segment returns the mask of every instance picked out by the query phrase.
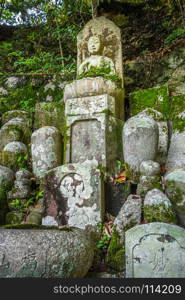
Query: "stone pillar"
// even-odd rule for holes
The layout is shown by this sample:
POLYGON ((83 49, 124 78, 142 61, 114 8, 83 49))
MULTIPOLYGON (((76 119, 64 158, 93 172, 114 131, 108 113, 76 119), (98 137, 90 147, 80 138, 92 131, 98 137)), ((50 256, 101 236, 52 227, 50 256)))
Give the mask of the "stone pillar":
POLYGON ((39 179, 42 179, 47 171, 58 166, 62 164, 62 139, 58 129, 52 126, 46 126, 37 130, 32 134, 31 141, 32 162, 33 170, 34 175, 39 179))

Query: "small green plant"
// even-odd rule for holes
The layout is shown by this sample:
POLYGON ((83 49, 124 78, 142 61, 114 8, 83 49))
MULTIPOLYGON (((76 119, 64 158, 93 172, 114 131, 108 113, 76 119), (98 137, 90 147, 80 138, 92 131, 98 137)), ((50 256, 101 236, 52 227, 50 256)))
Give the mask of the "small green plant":
POLYGON ((41 198, 43 197, 43 191, 36 191, 34 195, 27 200, 25 202, 19 199, 16 199, 10 202, 9 205, 12 209, 13 208, 18 211, 23 213, 26 212, 26 211, 29 207, 30 206, 32 205, 41 198))
POLYGON ((178 39, 185 38, 185 29, 183 28, 179 28, 175 30, 165 39, 164 43, 165 41, 165 44, 170 44, 176 40, 178 39))
POLYGON ((105 228, 104 224, 100 222, 101 223, 98 223, 97 227, 100 232, 101 236, 99 240, 98 240, 96 245, 98 249, 104 249, 104 250, 108 248, 110 242, 111 236, 107 234, 104 230, 105 228))
POLYGON ((20 155, 19 157, 18 155, 17 161, 17 165, 20 170, 23 169, 27 169, 28 157, 28 155, 20 155))

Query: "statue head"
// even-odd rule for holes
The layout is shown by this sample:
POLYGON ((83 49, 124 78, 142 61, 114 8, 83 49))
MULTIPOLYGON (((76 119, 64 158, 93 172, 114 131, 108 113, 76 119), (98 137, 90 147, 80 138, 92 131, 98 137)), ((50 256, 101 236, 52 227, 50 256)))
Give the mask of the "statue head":
POLYGON ((89 38, 88 45, 88 50, 90 54, 94 55, 99 53, 101 48, 101 42, 99 37, 97 36, 92 36, 89 38))

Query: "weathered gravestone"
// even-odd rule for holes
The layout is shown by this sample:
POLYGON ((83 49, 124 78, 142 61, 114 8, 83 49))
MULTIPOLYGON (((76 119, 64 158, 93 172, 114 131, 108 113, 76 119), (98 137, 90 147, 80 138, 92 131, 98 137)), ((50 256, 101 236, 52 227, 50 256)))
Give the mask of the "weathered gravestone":
POLYGON ((163 223, 151 223, 134 227, 125 233, 126 253, 126 277, 129 278, 185 278, 185 230, 182 228, 175 225, 171 225, 163 223))
POLYGON ((101 179, 100 172, 97 168, 97 165, 93 165, 93 161, 87 161, 82 164, 70 164, 61 166, 47 172, 45 179, 45 190, 46 208, 42 222, 43 225, 64 225, 75 226, 80 228, 84 228, 88 225, 96 226, 98 222, 102 221, 104 212, 104 199, 103 184, 101 179))

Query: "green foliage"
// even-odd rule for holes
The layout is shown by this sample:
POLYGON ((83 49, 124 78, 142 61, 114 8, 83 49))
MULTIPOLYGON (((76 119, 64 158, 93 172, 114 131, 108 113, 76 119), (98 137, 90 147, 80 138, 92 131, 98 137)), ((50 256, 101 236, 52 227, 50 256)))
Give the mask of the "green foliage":
POLYGON ((125 250, 123 246, 120 242, 120 238, 119 235, 116 230, 114 230, 111 237, 110 244, 108 248, 106 259, 106 263, 113 269, 118 271, 122 271, 124 269, 125 259, 125 250))
POLYGON ((173 31, 170 35, 167 36, 167 37, 164 42, 166 43, 164 44, 170 44, 178 39, 185 38, 185 29, 183 28, 179 28, 174 30, 173 31))
POLYGON ((27 169, 28 165, 28 155, 21 155, 17 157, 17 159, 16 164, 18 169, 20 170, 27 169))
POLYGON ((171 207, 167 207, 163 204, 162 203, 158 205, 150 205, 152 206, 146 205, 144 207, 144 219, 148 222, 159 222, 175 224, 177 223, 176 215, 171 207))
POLYGON ((34 195, 25 201, 19 200, 21 199, 16 199, 10 202, 9 205, 10 207, 15 209, 17 211, 21 213, 27 212, 25 211, 30 207, 28 206, 34 205, 37 201, 43 197, 43 191, 35 191, 34 195))
POLYGON ((118 87, 121 87, 121 79, 118 75, 114 74, 111 74, 111 69, 110 65, 106 65, 104 62, 99 66, 101 67, 93 67, 93 66, 87 71, 80 75, 78 75, 77 79, 80 79, 88 77, 102 77, 108 80, 111 80, 115 82, 118 87))
POLYGON ((100 239, 97 241, 96 246, 99 249, 104 249, 104 250, 108 248, 111 237, 112 236, 109 236, 105 231, 104 233, 104 228, 105 228, 104 224, 100 222, 101 223, 98 223, 97 227, 101 235, 100 234, 100 239))

